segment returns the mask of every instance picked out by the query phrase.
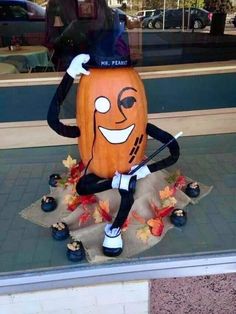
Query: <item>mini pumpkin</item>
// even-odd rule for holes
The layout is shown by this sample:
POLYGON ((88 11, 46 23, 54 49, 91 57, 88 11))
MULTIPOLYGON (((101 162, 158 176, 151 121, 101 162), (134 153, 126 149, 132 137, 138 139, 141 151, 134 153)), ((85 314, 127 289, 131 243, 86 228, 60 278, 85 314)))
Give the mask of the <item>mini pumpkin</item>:
POLYGON ((147 117, 147 103, 144 88, 141 80, 137 72, 132 68, 109 68, 107 69, 90 69, 91 74, 87 76, 82 76, 78 89, 77 96, 77 124, 81 132, 81 134, 78 140, 79 149, 83 163, 88 167, 90 171, 103 178, 109 178, 113 177, 116 171, 123 173, 128 172, 133 165, 138 164, 143 160, 146 147, 147 137, 146 133, 147 117))

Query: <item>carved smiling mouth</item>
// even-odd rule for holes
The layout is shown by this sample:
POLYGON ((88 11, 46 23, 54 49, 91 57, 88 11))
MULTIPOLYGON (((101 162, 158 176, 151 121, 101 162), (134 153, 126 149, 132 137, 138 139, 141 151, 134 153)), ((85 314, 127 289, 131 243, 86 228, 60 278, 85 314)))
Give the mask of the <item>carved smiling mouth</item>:
POLYGON ((107 141, 113 144, 115 144, 124 143, 128 138, 133 130, 135 125, 134 124, 124 129, 119 130, 115 130, 107 129, 102 127, 98 127, 100 131, 107 141))

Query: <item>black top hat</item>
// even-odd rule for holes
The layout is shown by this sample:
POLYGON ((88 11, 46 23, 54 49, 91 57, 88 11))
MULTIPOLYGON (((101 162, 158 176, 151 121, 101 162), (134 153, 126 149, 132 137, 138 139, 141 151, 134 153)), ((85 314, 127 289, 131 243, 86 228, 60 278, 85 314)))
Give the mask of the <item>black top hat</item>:
POLYGON ((113 28, 109 30, 102 30, 90 48, 89 55, 90 53, 90 60, 88 64, 89 67, 108 68, 126 67, 131 65, 130 53, 127 34, 125 34, 123 25, 120 23, 119 19, 118 14, 114 14, 114 21, 113 28))

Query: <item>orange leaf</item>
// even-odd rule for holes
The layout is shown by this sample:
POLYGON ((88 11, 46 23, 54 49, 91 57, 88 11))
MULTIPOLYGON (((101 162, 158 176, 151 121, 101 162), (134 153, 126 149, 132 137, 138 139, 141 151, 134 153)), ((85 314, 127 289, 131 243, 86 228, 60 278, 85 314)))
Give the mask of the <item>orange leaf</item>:
POLYGON ((148 225, 145 225, 145 226, 137 230, 136 234, 137 238, 144 242, 145 243, 146 243, 151 235, 150 229, 148 225))
POLYGON ((164 226, 163 222, 161 218, 157 218, 155 219, 149 219, 147 222, 147 223, 151 228, 151 233, 155 236, 160 236, 162 234, 164 227, 164 226))
POLYGON ((174 189, 169 187, 170 186, 166 186, 164 190, 160 191, 159 190, 160 199, 163 200, 170 197, 174 194, 174 189))
POLYGON ((94 211, 92 216, 93 216, 94 219, 96 224, 99 223, 100 223, 104 220, 103 219, 98 207, 96 207, 94 211))
POLYGON ((107 200, 104 201, 100 200, 99 203, 100 208, 104 210, 108 213, 110 211, 109 206, 109 201, 107 200))
POLYGON ((132 211, 132 217, 139 222, 139 223, 144 224, 146 223, 145 219, 141 216, 135 211, 132 211))

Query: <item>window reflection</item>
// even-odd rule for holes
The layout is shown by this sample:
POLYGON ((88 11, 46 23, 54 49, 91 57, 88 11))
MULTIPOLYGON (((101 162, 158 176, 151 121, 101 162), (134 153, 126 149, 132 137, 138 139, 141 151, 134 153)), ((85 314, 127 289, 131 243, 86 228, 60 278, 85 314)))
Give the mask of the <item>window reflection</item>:
POLYGON ((9 63, 16 67, 15 73, 55 71, 64 71, 73 57, 79 53, 90 51, 95 44, 99 45, 99 41, 105 33, 117 27, 117 32, 122 33, 122 40, 127 44, 134 65, 141 66, 150 66, 170 64, 204 62, 235 59, 236 10, 234 6, 236 1, 220 0, 177 1, 167 0, 160 1, 152 0, 148 1, 130 0, 125 1, 119 0, 52 0, 46 1, 40 0, 30 1, 20 0, 16 1, 0 0, 0 63, 9 63), (32 63, 33 55, 37 55, 39 62, 32 63), (118 15, 119 24, 114 23, 118 15))

